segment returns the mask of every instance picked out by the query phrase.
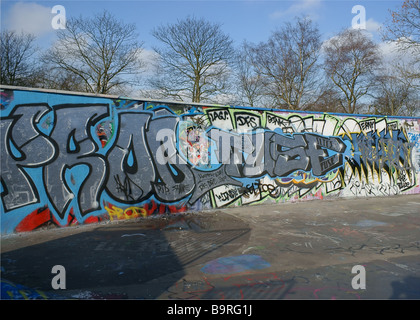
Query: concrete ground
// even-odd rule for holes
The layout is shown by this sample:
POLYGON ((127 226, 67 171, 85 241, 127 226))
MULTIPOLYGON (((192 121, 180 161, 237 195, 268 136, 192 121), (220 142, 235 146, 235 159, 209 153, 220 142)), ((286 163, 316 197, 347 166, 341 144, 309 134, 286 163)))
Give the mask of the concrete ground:
POLYGON ((313 201, 240 207, 195 213, 190 213, 56 229, 1 236, 1 261, 2 299, 151 299, 155 300, 224 299, 244 300, 315 299, 420 299, 420 194, 403 196, 313 201), (366 277, 352 269, 355 265, 363 267, 366 277), (63 272, 52 272, 55 265, 64 266, 63 272), (52 289, 58 282, 64 289, 52 289))

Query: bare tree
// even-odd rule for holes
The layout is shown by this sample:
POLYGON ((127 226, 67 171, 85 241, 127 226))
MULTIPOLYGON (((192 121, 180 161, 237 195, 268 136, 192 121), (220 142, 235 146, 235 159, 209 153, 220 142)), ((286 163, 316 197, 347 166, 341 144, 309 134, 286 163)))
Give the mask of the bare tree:
POLYGON ((379 114, 397 116, 414 116, 419 112, 420 86, 417 80, 411 76, 408 66, 394 60, 394 63, 389 65, 386 69, 383 70, 381 75, 378 76, 377 86, 374 94, 375 98, 373 103, 374 113, 379 114))
POLYGON ((355 113, 361 98, 367 95, 370 88, 374 85, 375 73, 375 68, 380 65, 381 59, 377 46, 363 30, 359 29, 346 29, 327 41, 324 45, 324 51, 325 55, 324 66, 327 77, 330 79, 341 96, 339 100, 342 111, 349 113, 355 113))
POLYGON ((136 28, 134 24, 127 24, 119 21, 106 10, 92 18, 72 18, 67 20, 65 29, 59 30, 57 42, 44 57, 44 61, 49 62, 55 67, 70 73, 77 77, 83 85, 84 91, 89 92, 106 94, 130 82, 132 76, 138 73, 142 66, 139 57, 142 50, 142 43, 137 42, 136 28))
POLYGON ((399 10, 390 10, 391 20, 386 21, 382 34, 384 41, 390 41, 397 44, 399 50, 409 54, 416 58, 410 71, 410 77, 420 78, 420 4, 419 0, 404 0, 399 10))
POLYGON ((266 94, 271 97, 277 107, 299 110, 306 110, 314 100, 318 89, 318 61, 321 44, 319 31, 316 25, 308 18, 296 18, 295 24, 290 23, 286 23, 284 27, 274 32, 267 42, 253 46, 249 49, 252 55, 252 62, 264 81, 266 94))
POLYGON ((252 63, 250 54, 248 50, 250 48, 245 42, 238 51, 236 55, 235 66, 235 70, 234 74, 236 82, 236 92, 237 100, 238 104, 243 105, 248 105, 252 107, 258 106, 262 107, 264 95, 264 85, 262 77, 255 69, 252 63))
POLYGON ((160 71, 157 78, 150 82, 152 86, 166 96, 180 100, 190 100, 194 102, 210 101, 216 94, 223 93, 227 90, 230 71, 229 64, 234 54, 232 42, 229 36, 223 33, 219 24, 215 24, 202 19, 188 17, 175 23, 153 29, 152 35, 164 45, 160 48, 153 48, 160 55, 160 71))
POLYGON ((35 42, 35 36, 23 33, 19 34, 14 31, 4 30, 1 33, 1 37, 0 41, 1 45, 1 54, 0 58, 1 76, 0 82, 3 84, 19 86, 32 86, 36 80, 36 76, 35 75, 37 72, 33 57, 36 51, 35 42))
POLYGON ((386 21, 385 28, 383 31, 383 37, 385 41, 394 41, 401 45, 401 49, 405 49, 414 47, 418 50, 420 50, 420 2, 417 0, 405 0, 398 10, 390 10, 391 18, 393 19, 386 21))
POLYGON ((39 77, 39 81, 37 86, 45 88, 52 89, 71 91, 84 92, 86 88, 81 78, 76 74, 65 69, 57 68, 45 63, 42 63, 39 77))
POLYGON ((339 94, 335 88, 333 88, 325 84, 322 88, 317 98, 313 103, 309 109, 310 111, 325 112, 337 112, 337 106, 340 105, 340 98, 339 94))

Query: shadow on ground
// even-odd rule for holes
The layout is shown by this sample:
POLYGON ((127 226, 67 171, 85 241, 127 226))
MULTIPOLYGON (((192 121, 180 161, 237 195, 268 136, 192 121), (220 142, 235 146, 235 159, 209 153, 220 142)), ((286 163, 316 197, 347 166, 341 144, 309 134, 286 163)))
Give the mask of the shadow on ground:
POLYGON ((392 288, 393 292, 389 299, 402 299, 406 300, 413 299, 420 299, 420 277, 408 276, 401 281, 395 281, 391 283, 392 288))
MULTIPOLYGON (((177 280, 184 275, 183 268, 228 254, 246 242, 249 237, 249 227, 239 219, 223 214, 223 218, 212 215, 201 217, 193 215, 182 215, 157 219, 143 220, 135 222, 103 226, 99 226, 91 230, 2 253, 1 257, 2 265, 2 299, 10 299, 55 298, 59 297, 74 298, 118 298, 126 298, 125 287, 140 285, 170 274, 176 274, 177 280), (52 290, 52 280, 56 274, 51 273, 54 265, 62 265, 65 269, 66 290, 52 290), (113 287, 113 292, 103 292, 113 287)), ((154 299, 167 289, 168 286, 136 293, 133 299, 154 299)))

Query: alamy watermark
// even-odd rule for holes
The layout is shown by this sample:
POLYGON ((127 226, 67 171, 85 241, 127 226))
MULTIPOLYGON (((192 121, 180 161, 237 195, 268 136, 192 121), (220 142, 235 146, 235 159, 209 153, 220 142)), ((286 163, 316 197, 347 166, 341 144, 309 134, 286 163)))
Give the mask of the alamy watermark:
POLYGON ((60 5, 55 5, 52 9, 51 13, 56 14, 53 18, 51 22, 51 24, 52 28, 56 30, 61 29, 65 29, 66 27, 66 11, 64 6, 60 5))
POLYGON ((57 274, 52 278, 51 285, 54 290, 62 289, 66 289, 66 271, 63 265, 54 265, 51 271, 52 274, 57 274))
POLYGON ((366 29, 366 10, 364 6, 362 5, 356 5, 352 7, 352 14, 357 14, 353 17, 352 22, 352 28, 355 29, 366 29))
POLYGON ((357 275, 353 277, 351 282, 352 288, 356 290, 361 289, 366 289, 366 271, 364 267, 364 266, 359 265, 355 265, 352 269, 352 274, 357 274, 357 275))

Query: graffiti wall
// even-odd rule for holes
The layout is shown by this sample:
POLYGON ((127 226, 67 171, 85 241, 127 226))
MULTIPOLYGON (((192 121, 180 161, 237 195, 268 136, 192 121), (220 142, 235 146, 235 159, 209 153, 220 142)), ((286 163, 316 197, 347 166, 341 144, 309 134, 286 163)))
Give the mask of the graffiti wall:
POLYGON ((385 196, 405 193, 420 193, 419 181, 420 151, 420 118, 398 118, 315 113, 300 113, 266 109, 253 109, 242 107, 171 104, 112 97, 80 95, 2 87, 1 92, 1 233, 23 232, 50 226, 58 227, 109 220, 129 219, 157 214, 192 211, 229 206, 252 205, 269 201, 279 202, 346 197, 385 196))

